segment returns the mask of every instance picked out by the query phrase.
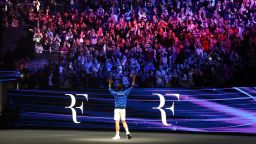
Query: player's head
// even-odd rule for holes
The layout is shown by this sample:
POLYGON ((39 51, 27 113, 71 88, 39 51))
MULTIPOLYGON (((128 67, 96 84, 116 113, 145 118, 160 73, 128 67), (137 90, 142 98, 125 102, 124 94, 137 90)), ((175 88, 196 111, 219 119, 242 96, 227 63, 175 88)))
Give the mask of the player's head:
POLYGON ((123 89, 123 88, 122 84, 118 84, 117 87, 118 91, 122 91, 123 89))

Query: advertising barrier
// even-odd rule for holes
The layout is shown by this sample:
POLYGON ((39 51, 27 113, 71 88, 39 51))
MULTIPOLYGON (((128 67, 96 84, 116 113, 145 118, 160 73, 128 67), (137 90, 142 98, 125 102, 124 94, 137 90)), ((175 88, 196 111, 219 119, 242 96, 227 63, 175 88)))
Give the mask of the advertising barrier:
MULTIPOLYGON (((126 112, 126 120, 131 131, 139 130, 148 131, 162 131, 167 132, 178 131, 201 132, 223 132, 246 133, 256 134, 256 88, 252 87, 235 87, 218 89, 213 88, 195 89, 169 88, 134 88, 128 97, 126 112)), ((66 91, 44 90, 9 90, 7 94, 8 99, 9 127, 17 128, 22 127, 29 128, 33 127, 40 128, 66 128, 77 129, 114 130, 114 100, 108 89, 87 89, 82 91, 66 91)))

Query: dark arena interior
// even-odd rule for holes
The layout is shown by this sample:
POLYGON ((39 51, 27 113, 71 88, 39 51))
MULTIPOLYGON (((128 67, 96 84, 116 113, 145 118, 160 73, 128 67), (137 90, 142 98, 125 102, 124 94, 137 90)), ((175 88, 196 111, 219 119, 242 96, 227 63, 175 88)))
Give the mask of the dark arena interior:
POLYGON ((0 144, 96 144, 115 143, 126 144, 218 144, 256 144, 256 0, 0 0, 0 144))

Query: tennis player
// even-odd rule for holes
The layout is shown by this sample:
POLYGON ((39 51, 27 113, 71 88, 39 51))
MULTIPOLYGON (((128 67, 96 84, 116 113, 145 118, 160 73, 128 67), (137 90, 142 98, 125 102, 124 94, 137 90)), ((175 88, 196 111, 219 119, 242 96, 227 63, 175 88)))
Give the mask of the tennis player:
POLYGON ((122 84, 119 84, 117 88, 118 88, 118 91, 116 91, 112 90, 111 86, 113 82, 112 79, 109 79, 109 90, 112 96, 113 94, 115 101, 114 118, 115 122, 115 126, 116 134, 113 138, 113 140, 119 140, 120 138, 119 132, 120 130, 120 124, 119 126, 120 119, 121 119, 123 126, 126 132, 126 135, 128 139, 131 139, 132 137, 129 131, 128 126, 126 122, 126 109, 127 97, 133 88, 135 84, 135 82, 136 74, 132 75, 132 86, 129 88, 125 90, 123 90, 123 88, 122 84))

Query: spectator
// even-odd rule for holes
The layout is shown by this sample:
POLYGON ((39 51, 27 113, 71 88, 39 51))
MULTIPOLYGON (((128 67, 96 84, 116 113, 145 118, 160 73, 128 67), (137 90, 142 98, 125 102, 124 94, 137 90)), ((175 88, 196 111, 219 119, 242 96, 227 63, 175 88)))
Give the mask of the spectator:
POLYGON ((218 86, 222 85, 231 78, 234 73, 239 69, 243 58, 256 58, 255 42, 256 32, 255 12, 256 3, 250 0, 238 1, 214 1, 210 3, 191 1, 181 1, 177 0, 173 1, 150 1, 151 3, 126 0, 122 3, 119 1, 98 1, 92 4, 87 3, 88 7, 84 9, 77 7, 76 1, 71 0, 69 4, 73 7, 68 10, 52 12, 48 9, 40 9, 40 4, 38 0, 34 0, 33 7, 37 10, 33 11, 30 6, 18 7, 16 9, 9 9, 3 13, 3 26, 8 27, 8 26, 17 27, 21 25, 22 18, 33 30, 34 34, 33 40, 35 44, 36 53, 42 53, 53 50, 60 53, 54 55, 50 60, 50 72, 47 77, 51 78, 50 86, 63 87, 70 87, 74 85, 89 87, 103 87, 104 83, 100 82, 105 78, 110 77, 114 80, 114 86, 121 82, 125 85, 129 85, 129 75, 136 73, 139 86, 143 86, 150 87, 155 86, 159 87, 180 86, 218 86))

